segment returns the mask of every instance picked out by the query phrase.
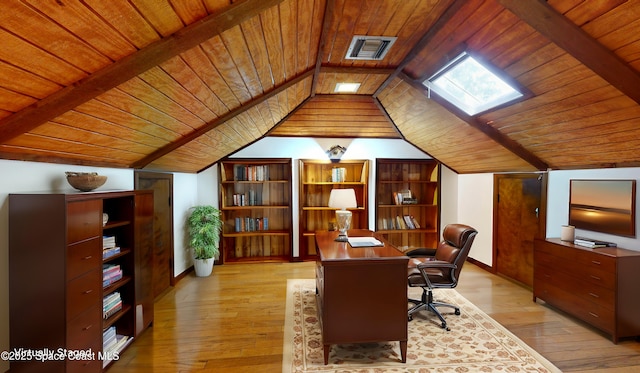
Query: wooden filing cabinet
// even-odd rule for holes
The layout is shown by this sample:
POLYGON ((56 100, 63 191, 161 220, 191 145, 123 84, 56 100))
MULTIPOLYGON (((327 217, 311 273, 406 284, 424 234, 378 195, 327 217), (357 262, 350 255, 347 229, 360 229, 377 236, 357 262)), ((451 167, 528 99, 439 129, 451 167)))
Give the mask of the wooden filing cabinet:
POLYGON ((534 244, 534 275, 533 294, 534 302, 538 297, 547 303, 564 311, 611 335, 613 342, 617 343, 620 338, 639 336, 640 332, 640 258, 640 252, 612 247, 589 249, 556 239, 537 239, 534 244))

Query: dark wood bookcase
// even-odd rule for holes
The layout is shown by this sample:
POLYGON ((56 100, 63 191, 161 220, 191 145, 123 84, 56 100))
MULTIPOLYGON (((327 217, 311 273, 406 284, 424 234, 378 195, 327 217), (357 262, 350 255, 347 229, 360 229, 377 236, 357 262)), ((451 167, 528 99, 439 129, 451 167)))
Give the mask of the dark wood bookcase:
POLYGON ((343 160, 339 162, 332 162, 328 160, 299 160, 299 206, 300 214, 299 227, 300 231, 299 236, 300 256, 302 260, 315 260, 317 256, 315 241, 315 232, 319 230, 328 230, 335 227, 335 209, 328 207, 329 196, 333 188, 351 188, 355 190, 358 207, 350 210, 352 214, 351 229, 368 229, 368 182, 369 160, 343 160))
POLYGON ((45 362, 29 361, 11 362, 11 372, 30 371, 69 372, 100 372, 108 367, 111 361, 153 322, 152 264, 153 246, 153 194, 149 191, 118 191, 65 194, 9 194, 10 341, 11 349, 91 351, 93 355, 87 360, 49 360, 45 362), (124 342, 112 355, 103 349, 103 333, 112 327, 124 342), (105 318, 102 300, 114 293, 120 293, 122 308, 105 318), (104 265, 118 265, 122 271, 122 277, 105 286, 103 272, 104 265), (113 236, 120 252, 104 259, 103 236, 113 236), (103 225, 103 214, 108 214, 108 221, 103 225))
POLYGON ((292 162, 290 158, 282 159, 258 159, 232 158, 220 162, 220 208, 224 222, 221 246, 222 262, 273 261, 290 261, 292 256, 292 217, 291 198, 292 188, 291 184, 292 162))
POLYGON ((439 177, 440 168, 437 161, 425 159, 387 159, 377 158, 376 163, 376 231, 402 251, 418 247, 434 248, 439 240, 439 202, 440 198, 439 177))

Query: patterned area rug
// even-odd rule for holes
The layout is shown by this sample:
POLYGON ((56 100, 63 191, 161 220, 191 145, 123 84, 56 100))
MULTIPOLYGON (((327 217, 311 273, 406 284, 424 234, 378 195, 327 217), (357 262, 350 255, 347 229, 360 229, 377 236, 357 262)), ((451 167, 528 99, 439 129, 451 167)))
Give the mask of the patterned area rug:
MULTIPOLYGON (((447 332, 441 328, 435 316, 425 311, 419 312, 409 324, 409 335, 406 365, 401 362, 399 345, 398 341, 363 344, 333 345, 331 349, 328 366, 323 364, 323 346, 316 306, 315 279, 297 279, 288 281, 283 361, 283 373, 320 372, 418 372, 422 373, 443 372, 506 372, 510 373, 525 372, 562 372, 552 364, 454 290, 437 290, 436 300, 457 304, 461 309, 461 315, 444 314, 451 329, 447 332)), ((419 299, 422 289, 410 288, 409 298, 419 299)))

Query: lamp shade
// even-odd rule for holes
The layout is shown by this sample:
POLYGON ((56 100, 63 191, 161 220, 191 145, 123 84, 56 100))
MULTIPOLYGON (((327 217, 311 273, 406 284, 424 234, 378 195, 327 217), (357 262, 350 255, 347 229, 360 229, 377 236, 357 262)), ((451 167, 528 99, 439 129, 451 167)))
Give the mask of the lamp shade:
POLYGON ((328 205, 330 207, 340 209, 353 208, 357 207, 357 202, 355 193, 354 189, 331 189, 328 205))

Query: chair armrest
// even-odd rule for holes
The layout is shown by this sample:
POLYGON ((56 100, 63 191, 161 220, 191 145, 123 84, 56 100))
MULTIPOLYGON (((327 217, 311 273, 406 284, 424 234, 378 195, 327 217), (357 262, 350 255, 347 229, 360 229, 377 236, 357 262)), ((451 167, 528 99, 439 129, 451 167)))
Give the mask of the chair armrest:
POLYGON ((418 269, 429 268, 445 268, 454 269, 458 267, 454 264, 450 263, 446 261, 430 260, 432 261, 426 261, 418 264, 417 267, 418 269))
POLYGON ((417 268, 424 279, 426 283, 429 288, 433 288, 434 286, 428 276, 427 269, 430 268, 442 269, 452 274, 452 271, 458 267, 454 264, 444 261, 431 260, 433 261, 428 261, 418 264, 417 268))
POLYGON ((434 248, 415 248, 417 249, 412 249, 405 252, 405 255, 411 257, 431 257, 435 255, 436 249, 434 248))

